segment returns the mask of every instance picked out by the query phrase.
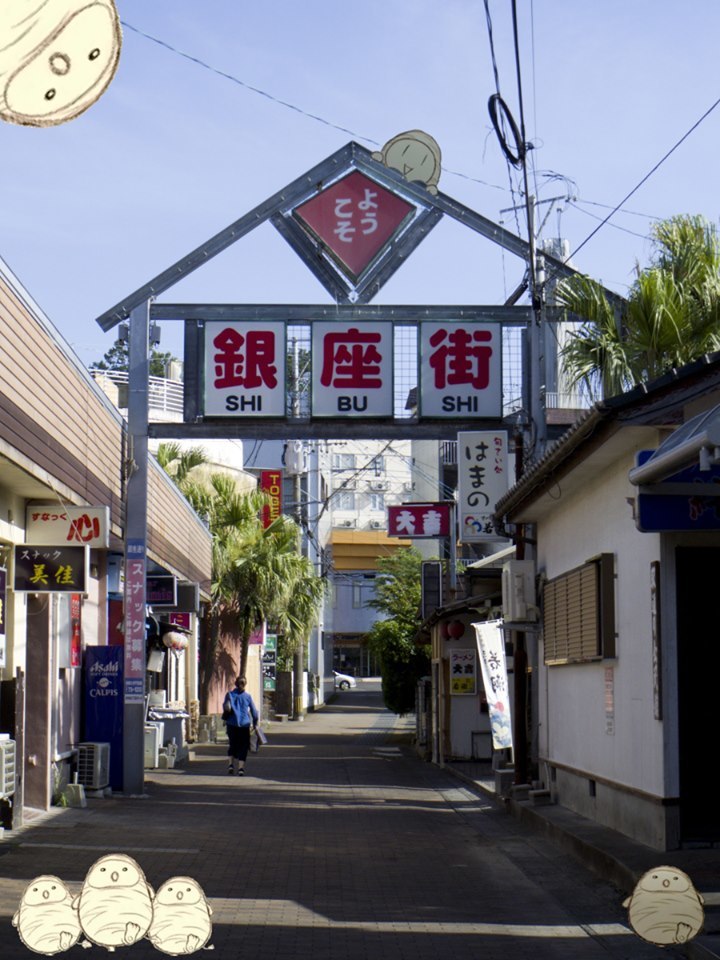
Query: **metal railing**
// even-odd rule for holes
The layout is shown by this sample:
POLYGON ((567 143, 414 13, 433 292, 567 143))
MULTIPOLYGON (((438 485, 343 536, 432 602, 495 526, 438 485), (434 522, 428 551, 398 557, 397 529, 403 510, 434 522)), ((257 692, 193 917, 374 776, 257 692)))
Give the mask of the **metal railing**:
MULTIPOLYGON (((153 416, 168 420, 183 420, 183 409, 184 385, 182 381, 150 376, 149 381, 149 405, 153 416)), ((104 370, 95 368, 89 371, 97 383, 121 411, 126 411, 128 404, 128 371, 104 370)))

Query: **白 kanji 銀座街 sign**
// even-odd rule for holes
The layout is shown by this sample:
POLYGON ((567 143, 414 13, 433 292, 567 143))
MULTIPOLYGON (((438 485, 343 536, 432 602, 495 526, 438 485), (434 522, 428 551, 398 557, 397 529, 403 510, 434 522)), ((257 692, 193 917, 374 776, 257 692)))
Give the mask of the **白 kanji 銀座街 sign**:
POLYGON ((391 417, 393 410, 393 325, 388 322, 348 322, 314 322, 312 334, 312 416, 327 417, 342 415, 370 417, 391 417))
POLYGON ((420 323, 420 412, 423 417, 500 418, 502 414, 502 335, 501 325, 449 320, 420 323))
POLYGON ((236 321, 227 323, 208 322, 205 327, 205 375, 204 416, 237 416, 282 417, 286 413, 285 368, 285 324, 281 321, 236 321))

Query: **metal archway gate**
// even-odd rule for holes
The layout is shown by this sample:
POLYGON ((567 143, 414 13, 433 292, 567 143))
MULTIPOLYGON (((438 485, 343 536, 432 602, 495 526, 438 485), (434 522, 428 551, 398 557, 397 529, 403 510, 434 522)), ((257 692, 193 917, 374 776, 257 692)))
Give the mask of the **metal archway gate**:
MULTIPOLYGON (((529 335, 521 345, 519 330, 538 331, 538 308, 507 306, 369 306, 369 302, 443 216, 449 216, 528 263, 530 244, 443 193, 433 193, 374 159, 366 149, 352 142, 234 222, 96 319, 106 332, 129 318, 129 391, 125 545, 126 575, 125 605, 124 792, 143 791, 144 682, 145 610, 148 438, 207 438, 330 439, 348 431, 350 421, 355 438, 453 438, 460 429, 498 429, 513 407, 503 380, 502 358, 507 339, 517 338, 517 351, 525 352, 537 338, 529 335), (333 297, 332 305, 226 305, 157 303, 156 297, 260 225, 269 220, 333 297), (184 322, 186 375, 183 424, 149 423, 148 395, 150 326, 159 321, 184 322), (287 407, 284 374, 287 331, 307 331, 314 366, 310 404, 287 407), (400 331, 416 331, 417 382, 401 386, 411 409, 406 412, 394 389, 394 363, 402 348, 400 331)), ((526 408, 540 401, 533 360, 520 366, 520 404, 526 408)), ((559 259, 543 255, 555 276, 566 277, 575 272, 559 259)))

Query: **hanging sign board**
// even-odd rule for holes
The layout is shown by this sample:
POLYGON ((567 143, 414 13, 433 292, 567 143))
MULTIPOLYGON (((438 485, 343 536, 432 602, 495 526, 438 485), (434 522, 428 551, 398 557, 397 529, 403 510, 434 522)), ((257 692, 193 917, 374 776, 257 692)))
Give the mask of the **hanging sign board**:
POLYGON ((314 322, 312 330, 312 412, 314 417, 332 417, 341 416, 371 418, 393 416, 393 325, 389 322, 332 322, 314 322))
POLYGON ((450 695, 477 695, 477 654, 475 649, 461 649, 457 648, 450 651, 450 695))
POLYGON ((421 322, 419 337, 420 361, 420 413, 422 417, 457 418, 502 418, 502 325, 449 320, 443 321, 421 322))
POLYGON ((14 580, 13 589, 17 592, 37 592, 86 593, 89 576, 89 549, 84 546, 48 545, 32 545, 16 545, 14 549, 14 580))
POLYGON ((51 504, 34 504, 26 507, 26 536, 28 544, 51 545, 58 543, 75 543, 95 548, 107 549, 109 545, 109 507, 65 506, 57 503, 51 504))
MULTIPOLYGON (((712 466, 703 472, 696 463, 652 486, 639 488, 637 500, 636 525, 641 532, 664 532, 720 529, 720 467, 712 466)), ((655 451, 645 450, 637 454, 637 466, 643 465, 655 451)))
POLYGON ((205 364, 204 415, 208 417, 284 417, 286 412, 286 390, 285 386, 286 352, 285 325, 283 321, 259 321, 208 322, 205 326, 204 352, 205 364))
POLYGON ((508 491, 508 439, 506 431, 458 432, 457 451, 458 481, 458 521, 460 541, 468 543, 503 540, 494 530, 492 519, 495 503, 508 491))
POLYGON ((146 578, 146 603, 154 607, 177 607, 177 578, 171 575, 153 575, 146 578))
POLYGON ((450 536, 452 521, 452 504, 444 502, 425 504, 405 504, 388 506, 388 535, 415 539, 445 537, 450 536))

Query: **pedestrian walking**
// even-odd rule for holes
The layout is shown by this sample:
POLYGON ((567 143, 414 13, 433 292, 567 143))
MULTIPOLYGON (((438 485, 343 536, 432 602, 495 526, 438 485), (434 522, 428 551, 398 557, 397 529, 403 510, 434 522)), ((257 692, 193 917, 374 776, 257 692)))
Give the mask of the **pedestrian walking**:
POLYGON ((235 688, 227 692, 223 705, 223 719, 225 720, 229 744, 228 749, 229 762, 228 767, 228 775, 245 776, 245 763, 249 749, 251 728, 257 728, 258 720, 258 712, 251 696, 246 690, 246 677, 238 677, 235 682, 235 688))

